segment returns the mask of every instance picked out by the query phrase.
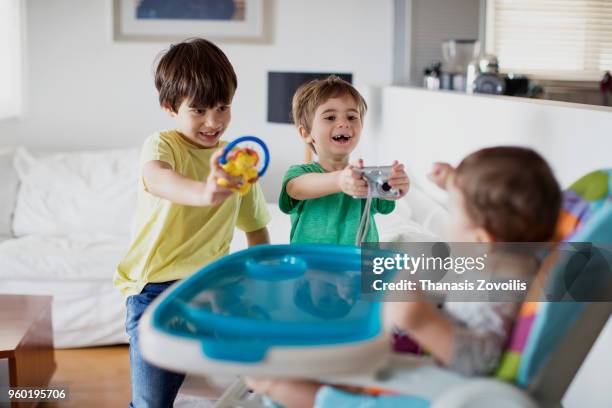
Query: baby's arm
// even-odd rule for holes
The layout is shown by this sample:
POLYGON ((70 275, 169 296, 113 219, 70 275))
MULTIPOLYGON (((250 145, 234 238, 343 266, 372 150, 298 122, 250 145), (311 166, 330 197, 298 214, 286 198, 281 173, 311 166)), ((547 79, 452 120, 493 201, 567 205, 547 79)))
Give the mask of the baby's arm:
POLYGON ((366 182, 359 173, 352 170, 356 167, 363 167, 363 161, 359 159, 357 166, 349 165, 342 170, 325 173, 310 173, 299 176, 289 181, 286 185, 287 194, 292 198, 296 200, 304 200, 317 198, 336 193, 343 192, 352 196, 362 196, 366 195, 368 190, 366 182))
POLYGON ((218 165, 217 160, 223 152, 221 148, 211 156, 211 172, 205 182, 198 181, 184 176, 174 171, 170 165, 163 161, 155 160, 145 163, 143 167, 142 174, 145 185, 148 191, 155 196, 166 199, 178 204, 192 206, 211 206, 219 204, 233 193, 228 187, 222 187, 217 184, 217 179, 222 178, 231 179, 218 165))
POLYGON ((414 302, 387 302, 385 305, 385 319, 387 323, 400 329, 406 332, 416 341, 426 349, 439 361, 444 365, 448 365, 451 361, 454 347, 453 336, 454 329, 453 322, 436 307, 433 303, 425 301, 418 301, 414 302))
POLYGON ((484 302, 462 305, 468 321, 461 323, 454 321, 433 304, 428 302, 420 301, 406 303, 392 302, 386 303, 385 316, 388 322, 405 331, 444 365, 455 371, 468 375, 485 375, 491 372, 497 365, 506 340, 509 334, 517 308, 516 303, 484 302))

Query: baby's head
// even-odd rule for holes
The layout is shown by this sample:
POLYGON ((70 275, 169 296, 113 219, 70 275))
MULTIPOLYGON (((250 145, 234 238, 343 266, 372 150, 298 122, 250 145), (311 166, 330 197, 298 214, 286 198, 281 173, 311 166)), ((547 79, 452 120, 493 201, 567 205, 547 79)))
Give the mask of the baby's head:
POLYGON ((480 150, 469 155, 458 166, 449 184, 450 239, 455 241, 474 242, 542 242, 549 241, 554 233, 561 203, 561 194, 559 186, 549 166, 541 156, 531 149, 519 147, 493 147, 480 150))
POLYGON ((155 84, 159 94, 160 105, 177 120, 177 130, 192 142, 201 147, 211 147, 216 145, 220 137, 229 124, 231 118, 230 105, 237 87, 237 78, 233 68, 225 54, 214 44, 204 39, 194 38, 172 46, 158 56, 155 72, 155 84))
POLYGON ((362 129, 363 120, 367 109, 367 104, 359 92, 349 83, 336 76, 332 75, 324 79, 314 80, 301 86, 295 93, 292 103, 292 113, 294 122, 305 143, 309 144, 315 153, 321 158, 337 160, 347 158, 357 145, 362 129))

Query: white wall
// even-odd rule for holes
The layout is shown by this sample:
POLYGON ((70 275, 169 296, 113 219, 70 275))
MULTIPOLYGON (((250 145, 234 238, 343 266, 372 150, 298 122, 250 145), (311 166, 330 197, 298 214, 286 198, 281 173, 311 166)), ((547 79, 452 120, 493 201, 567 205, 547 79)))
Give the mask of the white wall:
POLYGON ((373 142, 377 146, 378 154, 373 154, 372 159, 386 163, 396 158, 403 160, 416 180, 424 184, 430 193, 434 194, 440 191, 425 180, 425 176, 434 161, 448 161, 456 165, 467 154, 482 147, 503 144, 525 145, 534 148, 547 159, 562 185, 565 186, 593 169, 612 167, 611 150, 612 108, 502 96, 470 95, 456 92, 432 91, 415 88, 387 87, 382 90, 381 103, 381 118, 382 128, 373 142))
POLYGON ((412 0, 412 85, 421 86, 424 68, 435 62, 442 62, 442 42, 449 39, 478 39, 479 33, 479 16, 480 0, 412 0))
MULTIPOLYGON (((112 43, 110 0, 26 0, 26 114, 19 120, 0 121, 0 146, 23 145, 37 149, 52 150, 73 150, 136 146, 151 132, 172 126, 172 121, 159 109, 152 77, 152 62, 157 53, 168 45, 163 43, 112 43)), ((272 160, 269 172, 262 182, 267 199, 276 200, 282 175, 288 166, 303 161, 303 147, 292 125, 267 124, 267 70, 353 72, 356 85, 390 83, 392 66, 392 0, 275 0, 273 4, 273 43, 260 45, 219 44, 231 60, 237 72, 239 85, 233 106, 233 121, 226 134, 229 140, 243 134, 258 134, 269 144, 272 160)))

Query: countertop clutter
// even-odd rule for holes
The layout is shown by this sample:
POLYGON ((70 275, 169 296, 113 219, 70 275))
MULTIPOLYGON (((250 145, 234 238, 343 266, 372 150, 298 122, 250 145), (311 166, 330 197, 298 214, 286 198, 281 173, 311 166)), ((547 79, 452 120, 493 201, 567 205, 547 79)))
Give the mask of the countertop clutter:
POLYGON ((596 80, 586 81, 555 80, 542 77, 532 78, 522 74, 501 72, 500 67, 501 61, 494 55, 486 53, 478 40, 470 39, 453 39, 442 42, 442 61, 433 62, 423 70, 423 88, 431 90, 447 90, 472 94, 485 94, 514 96, 552 100, 595 105, 612 106, 612 77, 609 72, 604 72, 601 81, 596 80))
POLYGON ((500 73, 498 58, 494 55, 486 54, 483 50, 479 41, 472 39, 452 39, 442 42, 442 49, 443 61, 434 63, 424 70, 423 86, 428 89, 439 90, 452 90, 461 92, 490 94, 520 96, 534 96, 530 92, 529 81, 526 76, 510 74, 504 75, 500 73))

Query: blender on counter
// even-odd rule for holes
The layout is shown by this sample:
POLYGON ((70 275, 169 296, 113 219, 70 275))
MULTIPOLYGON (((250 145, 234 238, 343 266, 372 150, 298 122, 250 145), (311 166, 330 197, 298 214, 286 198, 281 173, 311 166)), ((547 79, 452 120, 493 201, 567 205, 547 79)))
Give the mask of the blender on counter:
POLYGON ((441 69, 440 86, 441 89, 461 91, 466 91, 466 74, 468 65, 478 52, 479 44, 477 40, 471 39, 453 39, 442 42, 442 50, 443 60, 441 69))

